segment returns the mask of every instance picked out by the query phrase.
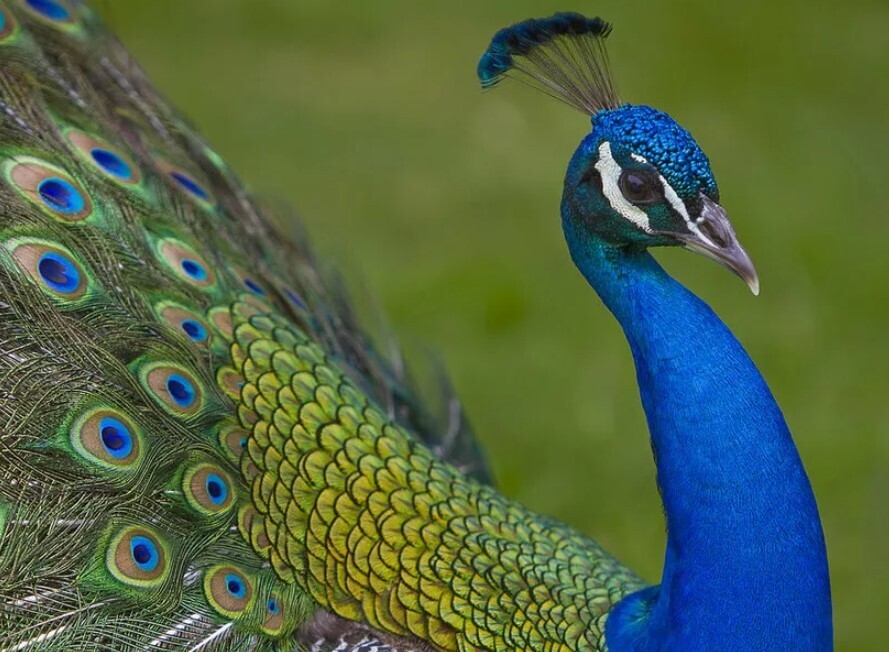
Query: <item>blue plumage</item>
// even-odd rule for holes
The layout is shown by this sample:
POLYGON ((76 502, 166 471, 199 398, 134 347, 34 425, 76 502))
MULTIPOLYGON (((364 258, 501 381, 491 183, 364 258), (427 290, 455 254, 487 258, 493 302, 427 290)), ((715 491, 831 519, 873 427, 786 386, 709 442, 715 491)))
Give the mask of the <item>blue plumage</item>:
POLYGON ((623 599, 611 614, 606 632, 610 650, 828 650, 832 640, 830 592, 823 535, 811 488, 778 406, 749 356, 719 318, 701 301, 664 272, 649 254, 608 245, 581 227, 570 211, 563 214, 566 238, 575 263, 622 325, 633 353, 642 400, 648 420, 667 522, 668 540, 661 585, 623 599))
POLYGON ((717 185, 707 157, 694 140, 691 134, 675 122, 668 114, 648 106, 635 106, 627 104, 616 109, 602 110, 593 116, 593 138, 600 142, 609 141, 643 157, 661 173, 682 198, 694 197, 701 191, 718 200, 717 185))
MULTIPOLYGON (((592 60, 565 56, 571 46, 593 52, 583 41, 592 32, 600 44, 607 27, 579 36, 569 28, 579 19, 556 17, 520 23, 498 33, 478 66, 482 87, 489 87, 513 70, 546 92, 591 114, 592 130, 578 146, 566 174, 561 211, 563 229, 573 262, 622 326, 634 358, 642 402, 647 416, 669 536, 661 583, 624 597, 609 615, 605 637, 612 652, 668 650, 829 650, 832 646, 831 598, 825 545, 816 503, 807 476, 780 410, 760 373, 737 339, 707 305, 669 276, 645 250, 653 246, 682 246, 708 256, 736 272, 758 293, 758 277, 718 200, 718 188, 708 159, 689 133, 665 113, 652 108, 614 103, 603 52, 592 60)), ((605 26, 601 21, 589 20, 584 25, 605 26)))

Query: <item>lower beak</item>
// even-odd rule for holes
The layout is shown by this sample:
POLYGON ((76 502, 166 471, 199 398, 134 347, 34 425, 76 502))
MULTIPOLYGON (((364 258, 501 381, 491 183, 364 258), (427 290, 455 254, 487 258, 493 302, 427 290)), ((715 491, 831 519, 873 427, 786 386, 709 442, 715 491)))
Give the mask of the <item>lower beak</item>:
POLYGON ((688 249, 701 254, 719 263, 739 276, 748 286, 755 296, 759 294, 759 280, 754 266, 750 258, 738 241, 733 228, 723 207, 705 195, 701 195, 703 206, 700 216, 693 224, 688 232, 668 234, 680 241, 688 249))

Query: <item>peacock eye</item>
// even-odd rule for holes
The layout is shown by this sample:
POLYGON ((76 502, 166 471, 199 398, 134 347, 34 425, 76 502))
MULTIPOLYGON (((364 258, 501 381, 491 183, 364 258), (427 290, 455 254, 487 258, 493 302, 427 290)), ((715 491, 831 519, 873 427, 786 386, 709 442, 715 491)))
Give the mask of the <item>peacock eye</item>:
POLYGON ((661 186, 658 180, 651 174, 643 171, 633 170, 624 170, 621 174, 619 181, 620 190, 627 200, 637 205, 649 205, 658 202, 661 198, 661 186))

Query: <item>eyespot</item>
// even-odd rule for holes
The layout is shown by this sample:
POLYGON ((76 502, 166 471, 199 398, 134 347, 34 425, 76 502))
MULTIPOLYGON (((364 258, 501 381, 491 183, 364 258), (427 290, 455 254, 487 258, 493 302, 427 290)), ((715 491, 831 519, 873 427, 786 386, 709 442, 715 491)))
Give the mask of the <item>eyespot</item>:
POLYGON ((229 455, 230 459, 234 461, 240 460, 242 454, 246 449, 249 433, 241 427, 232 425, 221 428, 218 435, 220 444, 229 455))
POLYGON ((79 154, 103 174, 116 182, 128 185, 136 184, 142 179, 137 167, 127 156, 107 143, 83 132, 71 129, 66 132, 66 136, 75 147, 79 154))
POLYGON ((619 186, 622 193, 627 200, 636 205, 650 205, 661 201, 663 190, 659 180, 649 172, 641 170, 623 170, 619 178, 619 186))
POLYGON ((205 576, 204 585, 205 594, 209 603, 221 614, 233 618, 237 617, 243 613, 251 606, 253 595, 253 588, 251 582, 243 572, 234 566, 223 565, 212 568, 205 576))
POLYGON ((9 177, 18 190, 29 200, 42 208, 61 221, 74 222, 86 219, 92 212, 92 203, 83 188, 65 173, 36 161, 22 161, 18 159, 9 172, 9 177))
POLYGON ((141 374, 143 381, 148 389, 159 403, 175 414, 184 415, 192 415, 200 409, 202 402, 202 392, 197 382, 191 374, 180 367, 161 363, 148 366, 141 374))
MULTIPOLYGON (((234 267, 232 271, 235 273, 245 289, 249 291, 254 297, 264 297, 267 295, 267 291, 261 282, 253 275, 238 267, 234 267)), ((261 308, 266 308, 260 302, 261 308)), ((250 300, 246 296, 244 300, 250 300)))
POLYGON ((249 277, 245 277, 243 280, 244 286, 250 291, 255 294, 260 296, 264 296, 267 292, 255 281, 249 277))
MULTIPOLYGON (((250 543, 254 550, 261 556, 268 559, 271 551, 271 541, 267 531, 268 524, 265 520, 252 505, 245 505, 239 510, 238 517, 238 530, 244 539, 250 543)), ((249 463, 255 471, 254 476, 258 473, 258 470, 252 462, 249 463)), ((247 479, 250 480, 250 474, 247 474, 247 479)))
POLYGON ((0 8, 0 40, 4 40, 14 32, 16 25, 15 21, 11 14, 5 8, 0 8))
POLYGON ((180 330, 188 339, 197 344, 206 346, 210 342, 211 338, 208 325, 200 316, 186 309, 174 304, 162 304, 158 309, 158 313, 163 320, 175 328, 180 330))
POLYGON ((174 165, 163 159, 159 158, 155 158, 155 163, 158 169, 170 179, 174 185, 178 188, 185 194, 204 206, 212 206, 214 200, 210 192, 204 182, 199 180, 192 174, 184 169, 174 165))
POLYGON ((29 242, 18 245, 12 252, 13 257, 29 276, 51 295, 61 299, 72 300, 81 298, 88 290, 88 278, 80 266, 69 253, 59 248, 37 242, 29 242))
POLYGON ((169 239, 161 241, 158 250, 161 258, 172 270, 177 276, 189 283, 201 288, 211 288, 215 283, 216 279, 213 271, 199 254, 189 247, 176 240, 169 239))
POLYGON ((168 551, 161 537, 147 527, 132 526, 125 529, 112 540, 106 559, 106 565, 111 574, 120 581, 130 585, 144 587, 160 585, 166 577, 168 551))
POLYGON ((241 534, 248 542, 251 538, 254 521, 260 519, 259 513, 257 511, 252 505, 245 505, 239 510, 238 519, 238 527, 241 534))
POLYGON ((209 194, 204 188, 188 175, 180 171, 174 171, 169 174, 179 185, 195 196, 205 201, 209 199, 209 194))
POLYGON ((236 400, 240 398, 242 389, 245 383, 244 377, 231 368, 221 368, 217 373, 217 383, 220 387, 227 395, 236 400))
POLYGON ((190 505, 199 511, 208 514, 214 514, 226 511, 232 506, 234 498, 234 489, 230 476, 223 470, 215 465, 207 464, 202 464, 187 470, 183 477, 183 491, 190 505))
POLYGON ((282 606, 280 601, 276 595, 272 594, 267 600, 266 605, 266 616, 261 628, 264 632, 274 635, 280 632, 284 623, 284 616, 282 606))
POLYGON ((88 460, 110 468, 120 469, 135 468, 140 459, 141 441, 136 429, 126 416, 116 410, 101 408, 87 412, 72 424, 70 435, 72 446, 88 460))
POLYGON ((34 14, 41 18, 54 22, 64 23, 73 21, 73 14, 66 4, 58 0, 25 0, 25 5, 34 14))
POLYGON ((233 338, 234 328, 232 320, 230 308, 226 307, 217 307, 210 310, 208 315, 211 322, 224 339, 229 341, 233 338))
POLYGON ((112 176, 122 179, 129 179, 133 176, 132 168, 117 154, 108 150, 97 147, 90 150, 90 155, 94 162, 103 170, 112 176))

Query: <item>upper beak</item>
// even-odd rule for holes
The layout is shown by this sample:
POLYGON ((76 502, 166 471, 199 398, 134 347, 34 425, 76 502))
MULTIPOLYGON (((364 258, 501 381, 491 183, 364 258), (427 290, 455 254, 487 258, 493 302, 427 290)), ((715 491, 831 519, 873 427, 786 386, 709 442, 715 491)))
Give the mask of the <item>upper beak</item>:
POLYGON ((738 241, 733 228, 723 207, 702 193, 703 208, 699 217, 690 228, 689 232, 669 234, 681 241, 686 248, 699 253, 723 265, 743 279, 755 295, 759 294, 759 280, 754 266, 750 258, 738 241))

